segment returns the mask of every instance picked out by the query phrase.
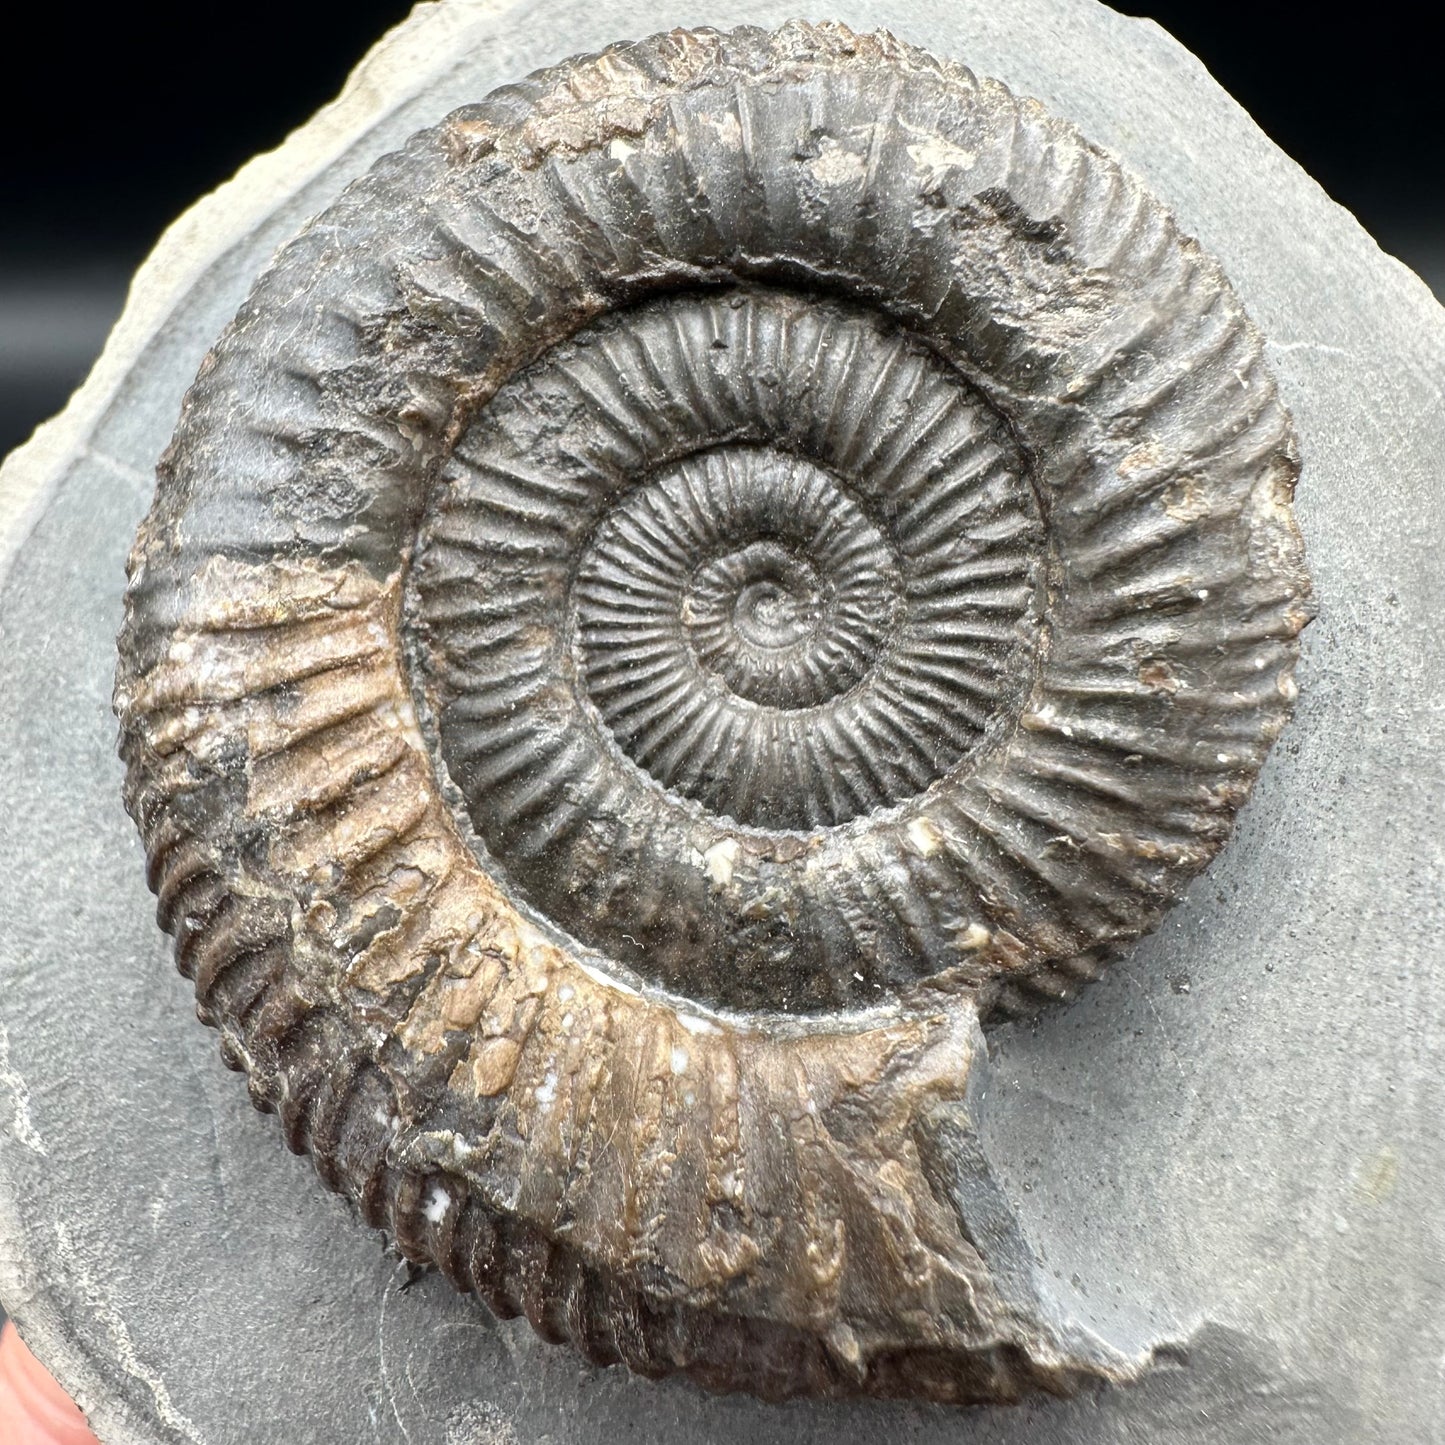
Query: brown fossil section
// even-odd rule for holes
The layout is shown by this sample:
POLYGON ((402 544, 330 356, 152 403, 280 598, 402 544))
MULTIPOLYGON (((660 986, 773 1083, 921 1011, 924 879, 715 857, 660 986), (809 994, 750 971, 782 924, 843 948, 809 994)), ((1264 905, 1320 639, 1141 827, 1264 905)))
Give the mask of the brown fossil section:
POLYGON ((649 1372, 679 1364, 710 1384, 737 1385, 736 1366, 714 1360, 730 1331, 712 1310, 749 1319, 745 1383, 764 1394, 819 1387, 923 1390, 943 1398, 1008 1397, 1030 1386, 1063 1389, 1109 1359, 1073 1360, 988 1284, 988 1268, 944 1189, 931 1180, 934 1116, 966 1110, 971 1067, 982 1044, 971 1002, 940 993, 927 1008, 800 1033, 691 1014, 602 977, 522 917, 479 867, 440 795, 397 661, 398 594, 357 567, 216 562, 195 578, 169 652, 120 703, 141 725, 149 775, 132 802, 148 833, 163 925, 177 933, 180 965, 196 981, 202 1014, 221 1025, 229 1058, 249 1072, 257 1102, 281 1113, 292 1147, 309 1149, 416 1258, 434 1262, 508 1315, 524 1309, 538 1329, 649 1372), (176 829, 166 805, 227 756, 247 759, 231 824, 256 842, 222 860, 176 829), (647 1294, 631 1299, 593 1260, 646 1272, 647 1294))
POLYGON ((1219 847, 1287 710, 1309 590, 1290 514, 1294 445, 1255 333, 1218 270, 1135 182, 1040 107, 886 37, 800 24, 778 32, 678 33, 558 67, 454 116, 380 163, 283 252, 210 356, 190 396, 135 551, 116 692, 128 793, 179 962, 257 1103, 405 1253, 598 1360, 768 1395, 874 1393, 972 1402, 1129 1377, 1142 1368, 1070 1324, 1040 1281, 976 1135, 983 1014, 1063 994, 1156 920, 1219 847))

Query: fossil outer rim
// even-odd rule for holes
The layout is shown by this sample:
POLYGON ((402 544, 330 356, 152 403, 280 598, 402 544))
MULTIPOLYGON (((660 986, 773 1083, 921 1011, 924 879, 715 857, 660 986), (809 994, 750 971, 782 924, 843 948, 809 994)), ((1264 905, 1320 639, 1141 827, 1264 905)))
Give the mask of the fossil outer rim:
POLYGON ((681 32, 555 68, 458 113, 381 162, 282 253, 209 357, 192 391, 133 557, 117 691, 128 792, 178 959, 259 1105, 280 1111, 289 1141, 416 1258, 598 1359, 764 1393, 904 1393, 947 1400, 1001 1399, 1130 1373, 1126 1362, 1064 1335, 1004 1287, 945 1182, 947 1129, 968 1114, 977 1011, 1067 993, 1105 951, 1147 930, 1217 849, 1287 711, 1309 589, 1289 508, 1296 452, 1255 332, 1220 273, 1133 179, 1039 106, 888 37, 799 24, 777 32, 681 32), (447 458, 507 380, 619 305, 728 278, 755 287, 830 291, 875 306, 928 341, 1000 414, 1043 474, 1047 524, 1062 566, 1050 582, 1046 693, 968 775, 999 834, 968 852, 948 818, 916 814, 903 827, 917 858, 973 861, 983 910, 958 918, 945 968, 882 971, 896 1005, 885 1017, 713 1018, 611 977, 513 899, 444 794, 415 710, 399 634, 411 540, 447 458), (547 229, 544 204, 605 209, 608 225, 547 229), (648 187, 709 196, 709 211, 647 207, 648 187), (679 156, 719 172, 689 187, 679 156), (844 124, 861 95, 869 126, 844 124), (681 145, 712 114, 707 143, 681 145), (540 325, 528 306, 557 292, 540 325))

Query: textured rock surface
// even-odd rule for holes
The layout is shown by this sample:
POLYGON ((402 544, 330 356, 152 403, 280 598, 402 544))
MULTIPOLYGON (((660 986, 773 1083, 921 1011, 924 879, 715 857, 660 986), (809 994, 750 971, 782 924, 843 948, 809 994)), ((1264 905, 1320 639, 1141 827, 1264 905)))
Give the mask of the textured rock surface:
MULTIPOLYGON (((1439 480, 1441 325, 1434 304, 1265 144, 1183 56, 1146 30, 1090 8, 1021 6, 929 16, 903 8, 839 14, 856 25, 883 24, 1035 94, 1127 160, 1222 260, 1274 345, 1273 363, 1300 428, 1306 470, 1300 505, 1324 611, 1307 647, 1304 712, 1245 817, 1241 837, 1165 928, 1067 1015, 996 1034, 995 1156, 1054 1273, 1075 1278, 1104 1324, 1116 1297, 1142 1308, 1138 1339, 1193 1338, 1194 1363, 1099 1405, 1043 1405, 1000 1417, 898 1412, 919 1438, 1198 1439, 1427 1438, 1439 1407, 1439 1332, 1438 1055, 1426 1026, 1439 1002, 1438 852, 1428 806, 1441 786, 1438 723, 1421 704, 1439 688, 1437 539, 1419 529, 1439 480), (1361 831, 1380 834, 1380 848, 1360 858, 1361 831)), ((114 797, 104 696, 121 552, 149 492, 148 468, 170 429, 181 390, 266 252, 372 157, 493 83, 566 51, 671 21, 782 20, 782 14, 579 15, 556 6, 565 48, 457 5, 432 12, 407 43, 433 60, 402 87, 415 98, 270 222, 250 231, 241 198, 227 209, 227 237, 178 252, 142 286, 185 290, 187 264, 210 274, 179 311, 170 296, 132 319, 79 411, 5 474, 26 505, 11 536, 29 538, 7 583, 6 794, 18 895, 0 1004, 11 1133, 4 1152, 8 1304, 116 1438, 315 1439, 316 1391, 337 1438, 579 1438, 643 1423, 662 1437, 876 1433, 880 1410, 792 1409, 784 1416, 586 1374, 432 1288, 383 1289, 370 1244, 282 1160, 269 1159, 265 1121, 245 1119, 167 978, 114 797), (275 1409, 239 1382, 276 1379, 275 1350, 296 1368, 275 1409), (461 43, 469 22, 493 37, 477 51, 461 43), (151 380, 121 379, 140 348, 151 380)), ((257 214, 290 190, 277 166, 317 167, 295 151, 251 178, 257 214)), ((342 117, 330 117, 317 142, 325 153, 342 117)))

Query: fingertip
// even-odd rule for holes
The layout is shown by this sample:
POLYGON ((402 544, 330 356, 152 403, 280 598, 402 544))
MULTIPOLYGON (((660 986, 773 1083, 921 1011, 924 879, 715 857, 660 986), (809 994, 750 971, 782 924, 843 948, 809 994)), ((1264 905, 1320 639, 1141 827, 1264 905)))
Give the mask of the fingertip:
POLYGON ((95 1435, 90 1431, 84 1415, 22 1341, 13 1324, 7 1321, 0 1330, 0 1438, 8 1445, 100 1445, 95 1435))

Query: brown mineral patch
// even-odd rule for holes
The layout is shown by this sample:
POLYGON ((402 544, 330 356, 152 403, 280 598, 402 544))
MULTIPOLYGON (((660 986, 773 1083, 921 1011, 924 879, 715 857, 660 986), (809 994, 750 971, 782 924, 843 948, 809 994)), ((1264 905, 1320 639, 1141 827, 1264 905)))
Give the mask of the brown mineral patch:
POLYGON ((1179 478, 1165 493, 1164 506, 1166 513, 1175 521, 1188 524, 1209 516, 1215 508, 1206 479, 1196 473, 1179 478))
POLYGON ((521 1046, 515 1039, 503 1037, 487 1039, 473 1049, 469 1063, 470 1085, 473 1091, 480 1096, 494 1096, 502 1093, 510 1086, 522 1054, 521 1046))
POLYGON ((1149 689, 1166 694, 1172 697, 1185 685, 1178 677, 1170 663, 1163 659, 1151 658, 1142 663, 1138 670, 1138 676, 1141 683, 1149 689))
POLYGON ((1134 481, 1159 469, 1164 465, 1165 457, 1162 449, 1156 442, 1148 442, 1135 447, 1120 460, 1116 468, 1117 475, 1124 481, 1134 481))

